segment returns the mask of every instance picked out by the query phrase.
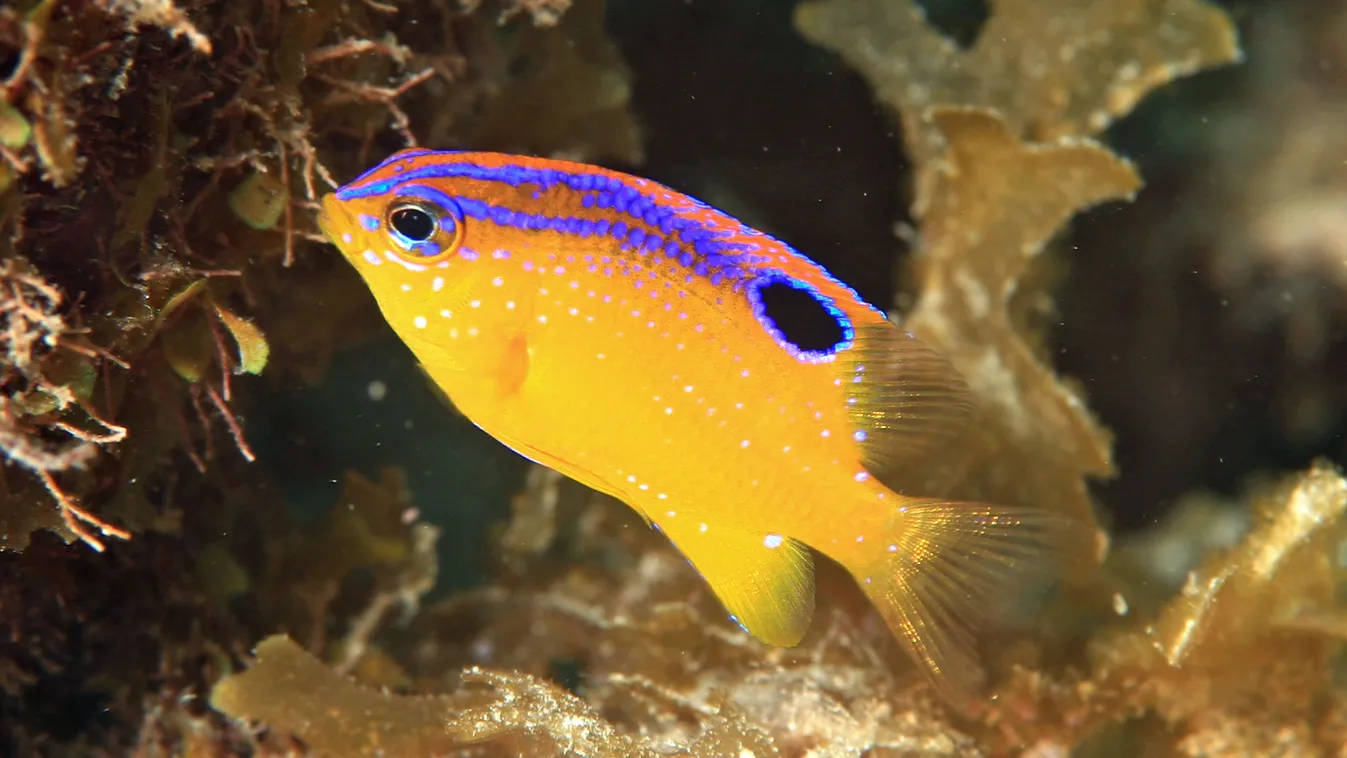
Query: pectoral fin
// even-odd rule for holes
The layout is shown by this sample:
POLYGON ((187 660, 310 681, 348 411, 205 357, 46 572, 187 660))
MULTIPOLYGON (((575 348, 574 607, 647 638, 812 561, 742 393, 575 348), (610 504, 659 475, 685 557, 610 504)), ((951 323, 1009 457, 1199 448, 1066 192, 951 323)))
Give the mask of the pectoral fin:
POLYGON ((814 612, 813 556, 804 544, 781 535, 747 532, 674 517, 653 522, 677 547, 706 580, 727 610, 750 634, 771 645, 790 647, 797 645, 808 629, 814 612))

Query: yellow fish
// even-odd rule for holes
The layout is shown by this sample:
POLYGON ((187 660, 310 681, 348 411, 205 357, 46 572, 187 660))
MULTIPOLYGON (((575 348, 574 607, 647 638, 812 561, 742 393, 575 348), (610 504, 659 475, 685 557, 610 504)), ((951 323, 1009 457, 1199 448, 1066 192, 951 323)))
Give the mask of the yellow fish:
POLYGON ((514 450, 630 505, 678 547, 744 629, 770 645, 796 646, 810 626, 814 605, 813 548, 847 568, 942 695, 964 703, 980 682, 973 634, 997 602, 1023 585, 1024 571, 1059 552, 1064 519, 1039 511, 902 496, 884 484, 937 459, 968 417, 968 389, 952 366, 802 254, 689 196, 648 180, 578 163, 488 153, 409 150, 397 154, 324 199, 319 224, 364 278, 388 322, 466 418, 514 450))

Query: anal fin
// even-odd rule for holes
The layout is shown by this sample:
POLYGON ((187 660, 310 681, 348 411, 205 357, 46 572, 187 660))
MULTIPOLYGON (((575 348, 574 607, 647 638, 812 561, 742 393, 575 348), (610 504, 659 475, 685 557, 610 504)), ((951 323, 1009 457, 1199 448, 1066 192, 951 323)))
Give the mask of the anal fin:
POLYGON ((806 545, 782 535, 750 532, 685 520, 680 516, 655 523, 701 574, 730 614, 753 636, 771 645, 792 647, 799 643, 810 626, 815 604, 813 557, 806 545))

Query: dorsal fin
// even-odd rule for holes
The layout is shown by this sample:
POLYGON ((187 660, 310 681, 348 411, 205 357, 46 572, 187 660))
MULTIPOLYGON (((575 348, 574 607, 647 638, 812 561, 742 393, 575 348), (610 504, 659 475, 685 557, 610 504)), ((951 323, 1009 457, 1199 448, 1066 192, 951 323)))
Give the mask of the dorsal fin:
POLYGON ((848 415, 862 450, 864 466, 878 479, 898 492, 905 492, 902 483, 915 481, 962 434, 972 414, 972 396, 964 379, 945 357, 888 321, 857 327, 853 346, 838 354, 836 363, 846 396, 848 415))

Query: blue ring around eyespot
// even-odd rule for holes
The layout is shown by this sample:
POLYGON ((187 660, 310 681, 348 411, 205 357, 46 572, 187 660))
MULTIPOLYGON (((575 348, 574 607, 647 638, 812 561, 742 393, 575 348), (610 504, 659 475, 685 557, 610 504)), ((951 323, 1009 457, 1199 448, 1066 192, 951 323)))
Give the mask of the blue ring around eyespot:
POLYGON ((778 270, 770 269, 746 283, 745 291, 756 319, 781 347, 797 359, 807 363, 821 363, 831 361, 836 354, 849 348, 854 344, 855 332, 851 319, 838 307, 833 299, 824 295, 813 285, 785 274, 778 270), (772 284, 783 284, 808 293, 835 319, 843 334, 840 342, 825 350, 803 350, 790 341, 767 314, 760 290, 772 284))
MULTIPOLYGON (((437 225, 437 232, 446 234, 453 238, 457 237, 461 227, 463 215, 458 203, 449 195, 436 188, 419 184, 406 184, 395 189, 394 196, 416 198, 438 207, 440 212, 434 214, 437 225)), ((438 256, 444 251, 439 244, 431 240, 412 240, 402 235, 389 224, 389 232, 394 241, 405 250, 427 258, 438 256)))

